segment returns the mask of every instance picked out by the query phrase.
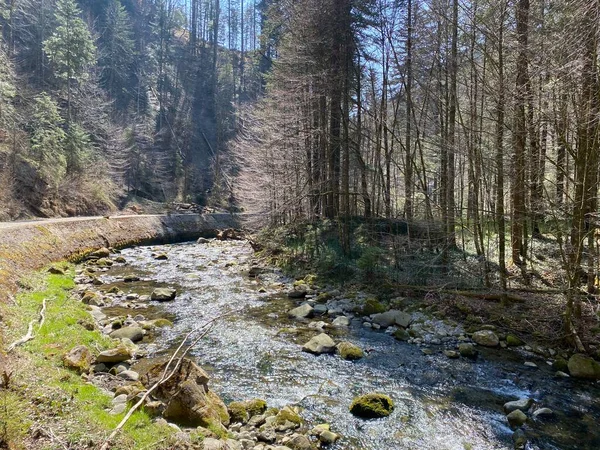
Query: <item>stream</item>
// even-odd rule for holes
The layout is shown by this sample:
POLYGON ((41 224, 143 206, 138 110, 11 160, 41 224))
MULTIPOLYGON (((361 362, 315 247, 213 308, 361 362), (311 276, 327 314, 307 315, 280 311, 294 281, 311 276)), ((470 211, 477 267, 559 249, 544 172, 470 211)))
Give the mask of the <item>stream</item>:
POLYGON ((291 281, 276 271, 263 275, 257 280, 247 277, 252 251, 248 244, 237 241, 213 241, 208 244, 190 243, 125 249, 121 252, 128 264, 113 266, 102 274, 103 288, 117 286, 126 293, 149 294, 156 285, 176 288, 179 294, 174 301, 165 303, 149 302, 149 308, 136 311, 111 308, 105 311, 109 316, 123 314, 165 317, 173 319, 174 327, 161 329, 151 342, 142 344, 151 356, 160 356, 176 347, 186 333, 213 318, 228 314, 217 321, 212 332, 194 348, 193 357, 211 374, 211 388, 227 402, 261 397, 271 406, 299 405, 308 424, 327 423, 344 438, 331 448, 365 450, 400 449, 472 450, 513 449, 512 434, 501 407, 507 401, 530 397, 540 406, 553 409, 555 418, 531 421, 525 429, 529 437, 528 449, 600 449, 600 389, 598 384, 554 377, 554 370, 541 358, 522 350, 481 349, 478 360, 446 358, 440 346, 432 346, 433 355, 424 355, 419 346, 397 341, 385 332, 365 328, 355 319, 347 329, 326 329, 335 341, 348 340, 366 350, 368 356, 356 362, 345 361, 336 355, 315 356, 301 351, 301 345, 320 332, 308 329, 306 323, 289 319, 286 312, 299 304, 285 295, 291 281), (354 396, 374 391, 390 395, 397 406, 391 416, 376 420, 357 419, 348 412, 354 396), (122 283, 124 274, 134 274, 142 278, 138 283, 122 283), (534 370, 524 366, 525 360, 534 362, 540 367, 534 370), (158 261, 152 256, 164 252, 169 259, 158 261))

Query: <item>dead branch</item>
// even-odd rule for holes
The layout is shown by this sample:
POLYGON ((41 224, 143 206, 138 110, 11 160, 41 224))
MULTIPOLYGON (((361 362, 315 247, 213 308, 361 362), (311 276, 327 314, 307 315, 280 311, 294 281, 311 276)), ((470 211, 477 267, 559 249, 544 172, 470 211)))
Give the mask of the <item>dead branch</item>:
POLYGON ((202 339, 209 333, 217 320, 232 313, 228 313, 212 319, 197 329, 192 331, 186 335, 182 342, 173 354, 166 365, 160 379, 148 389, 136 404, 132 406, 122 420, 105 441, 100 450, 108 450, 110 447, 110 442, 117 436, 136 410, 142 406, 150 394, 163 384, 170 380, 178 371, 184 358, 198 343, 202 339), (178 355, 189 338, 203 329, 203 331, 178 357, 178 355), (177 359, 175 366, 170 370, 171 364, 177 359))
MULTIPOLYGON (((16 347, 24 344, 34 339, 33 327, 36 321, 37 320, 32 320, 28 326, 28 330, 27 334, 11 344, 9 346, 7 350, 9 352, 13 351, 16 347)), ((42 327, 45 321, 46 303, 46 299, 44 299, 40 313, 38 331, 42 327)))

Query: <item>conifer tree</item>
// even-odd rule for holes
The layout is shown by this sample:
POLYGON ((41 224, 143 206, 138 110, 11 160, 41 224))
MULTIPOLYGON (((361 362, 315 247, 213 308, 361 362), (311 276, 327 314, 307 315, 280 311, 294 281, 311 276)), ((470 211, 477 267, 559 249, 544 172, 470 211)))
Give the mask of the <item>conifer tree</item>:
POLYGON ((56 4, 55 17, 57 26, 53 33, 44 43, 44 50, 51 62, 54 69, 54 73, 57 78, 66 84, 68 97, 69 121, 71 117, 71 106, 72 83, 85 80, 88 74, 87 70, 90 65, 95 62, 95 45, 86 24, 80 17, 81 12, 77 5, 75 0, 58 0, 56 4))

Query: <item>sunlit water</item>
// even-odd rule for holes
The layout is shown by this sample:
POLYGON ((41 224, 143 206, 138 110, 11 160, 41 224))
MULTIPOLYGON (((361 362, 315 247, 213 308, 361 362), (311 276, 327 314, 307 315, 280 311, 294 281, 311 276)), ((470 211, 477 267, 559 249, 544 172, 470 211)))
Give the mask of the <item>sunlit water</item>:
POLYGON ((367 330, 356 324, 347 330, 331 332, 336 340, 348 340, 368 350, 367 357, 357 362, 345 361, 334 355, 315 356, 301 352, 301 345, 317 332, 308 331, 305 324, 290 321, 285 313, 296 304, 276 292, 272 283, 285 281, 281 275, 269 274, 258 283, 247 277, 248 262, 252 254, 251 247, 241 242, 214 242, 210 244, 181 244, 156 247, 142 247, 123 250, 128 266, 116 266, 103 276, 104 281, 117 283, 125 291, 147 294, 154 284, 177 287, 179 294, 175 301, 158 305, 164 313, 175 317, 175 327, 162 331, 150 347, 157 354, 168 351, 178 344, 186 333, 216 317, 231 314, 218 320, 210 334, 198 344, 192 355, 212 374, 211 387, 227 401, 263 398, 273 407, 295 404, 303 408, 303 416, 311 423, 326 422, 345 439, 334 448, 371 450, 394 449, 513 449, 510 430, 501 409, 504 402, 530 396, 542 406, 556 410, 557 417, 552 421, 530 423, 526 428, 533 440, 528 449, 600 449, 600 391, 596 385, 569 380, 553 380, 553 372, 543 360, 535 360, 541 369, 532 371, 522 366, 526 356, 512 351, 490 350, 475 362, 463 359, 450 360, 440 353, 430 356, 423 355, 418 347, 397 341, 383 332, 367 330), (393 413, 389 418, 367 421, 354 418, 348 408, 354 396, 373 391, 387 393, 397 403, 393 413), (120 284, 118 276, 134 272, 157 283, 120 284), (169 260, 156 262, 151 255, 156 252, 168 253, 169 260), (259 293, 260 286, 266 288, 267 293, 259 293))

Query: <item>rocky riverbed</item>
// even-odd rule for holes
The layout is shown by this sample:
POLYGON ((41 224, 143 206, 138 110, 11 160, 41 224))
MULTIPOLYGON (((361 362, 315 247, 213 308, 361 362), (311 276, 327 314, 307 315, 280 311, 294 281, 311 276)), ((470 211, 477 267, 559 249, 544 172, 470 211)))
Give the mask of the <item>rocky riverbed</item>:
POLYGON ((461 325, 444 319, 400 297, 386 304, 362 292, 343 292, 314 284, 314 279, 289 280, 276 270, 252 265, 252 248, 244 242, 203 240, 198 243, 128 249, 119 254, 102 250, 79 268, 77 280, 82 301, 88 304, 97 327, 120 342, 117 348, 91 362, 90 380, 114 393, 113 414, 120 414, 147 390, 164 360, 188 332, 216 318, 214 329, 194 347, 178 378, 196 380, 179 402, 173 400, 176 388, 148 397, 146 408, 179 429, 182 442, 190 442, 195 432, 205 435, 204 448, 237 448, 261 450, 327 447, 339 449, 409 449, 600 448, 600 432, 595 425, 600 416, 598 385, 569 377, 568 372, 595 378, 596 364, 587 359, 575 361, 557 350, 528 346, 516 336, 505 334, 488 325, 468 334, 461 325), (360 395, 384 394, 366 407, 360 395))

